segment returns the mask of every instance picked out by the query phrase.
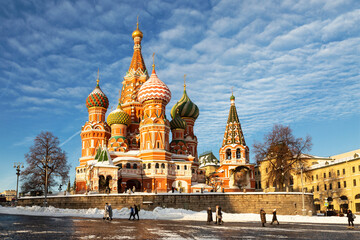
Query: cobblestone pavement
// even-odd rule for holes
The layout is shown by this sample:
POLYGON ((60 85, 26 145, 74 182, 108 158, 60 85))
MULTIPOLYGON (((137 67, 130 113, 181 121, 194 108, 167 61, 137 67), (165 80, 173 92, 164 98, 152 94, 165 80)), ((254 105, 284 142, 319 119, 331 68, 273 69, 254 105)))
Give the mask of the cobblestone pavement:
POLYGON ((118 219, 111 221, 105 221, 101 219, 74 218, 72 217, 46 217, 14 215, 6 215, 0 214, 0 239, 105 239, 164 239, 168 240, 173 239, 327 239, 344 239, 348 240, 355 239, 359 239, 360 233, 359 226, 352 230, 347 229, 346 224, 327 224, 317 225, 301 223, 288 223, 277 225, 269 225, 265 228, 260 226, 259 222, 235 223, 229 223, 219 226, 212 224, 208 226, 205 222, 183 221, 147 220, 133 221, 118 219))

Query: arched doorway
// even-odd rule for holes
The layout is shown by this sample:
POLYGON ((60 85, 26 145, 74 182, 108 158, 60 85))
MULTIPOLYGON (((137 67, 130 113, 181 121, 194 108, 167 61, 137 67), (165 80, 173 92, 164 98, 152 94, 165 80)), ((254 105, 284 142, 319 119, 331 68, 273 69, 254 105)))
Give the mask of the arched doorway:
POLYGON ((110 187, 109 187, 112 180, 112 176, 108 175, 106 178, 106 186, 105 191, 106 193, 110 193, 111 191, 110 187))
POLYGON ((122 178, 119 178, 117 184, 118 189, 118 193, 122 193, 123 192, 122 185, 122 178))
POLYGON ((133 179, 129 180, 126 183, 126 189, 130 189, 132 192, 135 186, 135 191, 141 191, 141 185, 140 181, 133 179))
POLYGON ((99 193, 104 193, 106 189, 106 180, 104 176, 102 175, 100 175, 99 178, 99 193))

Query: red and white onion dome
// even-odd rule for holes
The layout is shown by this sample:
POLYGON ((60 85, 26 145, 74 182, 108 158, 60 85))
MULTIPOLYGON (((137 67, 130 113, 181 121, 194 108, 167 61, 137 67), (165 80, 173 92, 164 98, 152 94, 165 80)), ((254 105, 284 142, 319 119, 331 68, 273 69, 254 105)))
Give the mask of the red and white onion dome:
POLYGON ((142 85, 138 93, 138 99, 141 104, 148 100, 162 100, 167 104, 171 99, 171 92, 165 83, 160 80, 157 76, 155 71, 155 67, 153 65, 153 70, 151 75, 149 79, 142 85))

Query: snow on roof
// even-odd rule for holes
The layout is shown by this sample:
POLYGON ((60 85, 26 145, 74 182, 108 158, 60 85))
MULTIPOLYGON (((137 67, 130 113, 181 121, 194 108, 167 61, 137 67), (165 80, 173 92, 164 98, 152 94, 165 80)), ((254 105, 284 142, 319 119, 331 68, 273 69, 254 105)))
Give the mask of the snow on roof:
POLYGON ((113 162, 116 162, 124 160, 131 161, 142 161, 142 159, 136 157, 132 157, 128 156, 130 157, 115 157, 117 158, 113 159, 113 162))
MULTIPOLYGON (((329 157, 329 161, 324 161, 317 164, 315 164, 309 167, 308 170, 311 170, 320 168, 332 165, 338 164, 349 161, 359 158, 360 157, 356 157, 356 155, 348 157, 339 159, 330 159, 329 157)), ((360 156, 360 153, 358 153, 358 156, 360 156)))

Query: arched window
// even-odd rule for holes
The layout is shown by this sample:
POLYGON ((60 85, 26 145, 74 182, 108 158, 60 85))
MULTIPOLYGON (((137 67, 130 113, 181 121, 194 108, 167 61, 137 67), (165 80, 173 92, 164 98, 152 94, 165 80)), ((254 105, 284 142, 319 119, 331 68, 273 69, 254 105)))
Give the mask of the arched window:
POLYGON ((161 165, 161 168, 165 169, 165 164, 163 162, 161 165))
POLYGON ((187 170, 187 165, 184 165, 184 170, 187 170))
POLYGON ((121 163, 117 165, 119 168, 120 169, 122 169, 122 163, 121 163))
POLYGON ((133 164, 133 169, 137 169, 137 164, 133 164))
POLYGON ((151 169, 151 163, 148 163, 148 169, 151 169))
POLYGON ((132 168, 131 167, 130 163, 126 163, 126 168, 128 169, 132 168))
POLYGON ((240 148, 237 148, 236 153, 236 158, 239 159, 241 158, 241 152, 240 148))
POLYGON ((192 169, 192 174, 196 173, 195 172, 195 169, 192 169))
POLYGON ((143 164, 143 169, 146 169, 146 164, 143 164))
POLYGON ((160 146, 160 142, 157 142, 157 147, 159 150, 160 146))
POLYGON ((360 194, 357 194, 355 197, 355 199, 360 199, 360 194))
POLYGON ((177 170, 180 170, 180 166, 178 164, 177 166, 177 170))
POLYGON ((226 152, 226 159, 230 160, 231 158, 231 149, 227 149, 226 152))
POLYGON ((155 165, 155 169, 156 167, 158 170, 159 166, 159 163, 156 163, 155 165))

